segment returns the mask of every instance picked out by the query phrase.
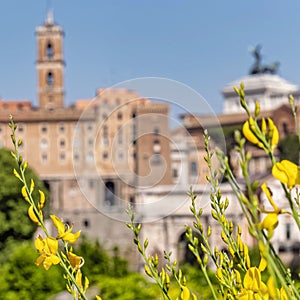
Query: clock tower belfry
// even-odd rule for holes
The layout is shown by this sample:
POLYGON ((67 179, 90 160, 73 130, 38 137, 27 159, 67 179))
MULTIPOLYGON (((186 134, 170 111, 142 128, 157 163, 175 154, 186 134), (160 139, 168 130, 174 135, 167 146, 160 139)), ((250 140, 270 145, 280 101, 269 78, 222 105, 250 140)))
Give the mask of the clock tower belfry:
POLYGON ((39 108, 44 109, 51 110, 64 107, 64 73, 64 66, 65 66, 63 58, 63 39, 64 33, 61 27, 54 23, 52 12, 49 10, 44 24, 37 27, 36 31, 37 41, 37 63, 36 61, 38 84, 38 100, 39 108))

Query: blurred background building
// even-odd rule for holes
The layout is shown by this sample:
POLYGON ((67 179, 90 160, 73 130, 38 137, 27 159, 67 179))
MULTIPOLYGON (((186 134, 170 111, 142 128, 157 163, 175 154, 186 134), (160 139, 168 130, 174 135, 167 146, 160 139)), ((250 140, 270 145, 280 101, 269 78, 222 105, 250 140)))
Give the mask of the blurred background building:
MULTIPOLYGON (((198 195, 199 205, 204 207, 203 219, 204 226, 213 226, 212 245, 220 245, 220 229, 211 216, 209 201, 209 187, 206 180, 208 168, 204 160, 205 152, 203 134, 207 128, 212 137, 212 147, 220 147, 228 153, 237 176, 241 179, 238 157, 234 154, 233 135, 235 129, 239 129, 248 116, 240 109, 239 100, 232 88, 243 81, 250 109, 254 109, 255 101, 259 100, 261 104, 261 117, 271 117, 278 126, 281 138, 284 139, 295 132, 295 125, 291 110, 287 103, 287 96, 292 93, 299 104, 300 91, 297 86, 270 72, 256 72, 227 85, 223 90, 224 102, 224 113, 215 117, 186 114, 182 115, 182 128, 170 129, 168 104, 144 98, 134 91, 123 89, 98 89, 94 99, 79 99, 69 106, 64 105, 64 60, 63 43, 64 33, 61 27, 54 22, 53 15, 49 12, 44 23, 36 28, 37 50, 36 67, 38 80, 37 85, 38 107, 33 107, 30 101, 0 101, 0 147, 11 148, 10 131, 8 125, 8 117, 11 113, 18 125, 17 136, 24 141, 20 147, 21 153, 49 188, 51 211, 82 230, 91 237, 98 238, 109 250, 115 245, 120 245, 121 253, 129 257, 132 252, 131 233, 121 219, 129 202, 137 209, 137 221, 145 222, 143 234, 151 240, 149 251, 153 254, 161 249, 172 250, 178 258, 185 258, 187 249, 183 226, 187 224, 192 225, 193 221, 189 208, 190 203, 186 193, 191 185, 198 195)), ((250 175, 259 180, 271 180, 269 176, 271 166, 265 153, 247 144, 247 149, 252 152, 253 159, 250 166, 250 175)), ((280 225, 279 236, 274 237, 277 247, 284 250, 300 243, 300 238, 293 235, 293 225, 286 219, 280 225)), ((229 214, 234 223, 246 226, 242 213, 237 207, 235 198, 227 183, 222 183, 223 194, 230 199, 229 214)), ((218 162, 214 158, 214 167, 218 169, 218 162)), ((251 237, 247 236, 245 227, 246 238, 251 245, 251 237)))

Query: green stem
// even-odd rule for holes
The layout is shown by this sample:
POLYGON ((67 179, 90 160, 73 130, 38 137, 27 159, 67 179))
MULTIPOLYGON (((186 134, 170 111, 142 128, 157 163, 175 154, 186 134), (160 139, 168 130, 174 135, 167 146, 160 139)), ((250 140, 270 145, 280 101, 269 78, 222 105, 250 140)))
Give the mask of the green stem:
POLYGON ((206 267, 202 266, 204 267, 201 267, 202 270, 206 280, 209 286, 212 293, 214 299, 217 300, 218 300, 218 298, 216 294, 215 290, 207 273, 207 271, 206 267))
POLYGON ((58 256, 60 260, 60 264, 63 268, 66 273, 71 281, 75 286, 78 292, 83 299, 84 300, 88 300, 88 299, 85 295, 85 294, 79 286, 76 281, 76 280, 73 275, 69 270, 68 268, 64 262, 62 257, 60 253, 57 251, 56 255, 58 256))

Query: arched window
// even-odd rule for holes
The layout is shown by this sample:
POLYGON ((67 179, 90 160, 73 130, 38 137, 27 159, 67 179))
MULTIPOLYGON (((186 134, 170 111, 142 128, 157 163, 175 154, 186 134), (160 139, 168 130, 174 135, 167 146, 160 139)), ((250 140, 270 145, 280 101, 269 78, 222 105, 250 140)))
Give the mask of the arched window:
POLYGON ((53 58, 54 53, 53 48, 51 43, 50 42, 47 44, 46 53, 46 54, 48 58, 49 59, 53 58))
MULTIPOLYGON (((188 246, 189 246, 189 242, 186 236, 185 232, 179 236, 177 247, 178 254, 178 258, 180 262, 184 262, 194 266, 197 265, 197 260, 196 260, 194 255, 193 254, 190 250, 188 246)), ((201 245, 201 242, 203 242, 203 240, 201 236, 197 232, 193 232, 193 236, 197 237, 199 241, 199 245, 201 245)), ((204 256, 204 252, 202 251, 200 246, 197 247, 201 258, 205 257, 204 256)))
POLYGON ((54 82, 54 77, 52 72, 48 72, 47 77, 47 85, 49 86, 53 86, 54 82))

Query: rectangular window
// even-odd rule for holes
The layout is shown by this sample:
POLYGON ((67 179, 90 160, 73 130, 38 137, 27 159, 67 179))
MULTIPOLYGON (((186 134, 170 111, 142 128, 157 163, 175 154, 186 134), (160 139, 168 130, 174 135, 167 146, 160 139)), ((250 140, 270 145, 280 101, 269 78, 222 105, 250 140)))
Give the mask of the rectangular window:
POLYGON ((65 152, 61 152, 60 155, 59 159, 60 157, 60 161, 65 161, 66 160, 66 156, 65 152))
POLYGON ((65 131, 65 125, 62 123, 59 124, 59 128, 58 128, 60 133, 64 133, 65 131))
POLYGON ((290 240, 291 236, 291 224, 287 223, 286 226, 286 239, 289 240, 290 240))
POLYGON ((178 170, 174 168, 172 171, 172 174, 173 178, 178 178, 178 170))
POLYGON ((197 176, 198 174, 197 163, 193 161, 192 163, 191 161, 190 168, 190 172, 191 176, 197 176))
POLYGON ((41 157, 41 161, 44 163, 46 163, 48 160, 48 154, 46 153, 42 153, 41 157))
POLYGON ((118 144, 122 144, 123 142, 123 134, 122 129, 119 125, 118 130, 118 144))
POLYGON ((46 124, 42 124, 41 127, 41 132, 43 133, 47 133, 48 131, 48 126, 46 124))

